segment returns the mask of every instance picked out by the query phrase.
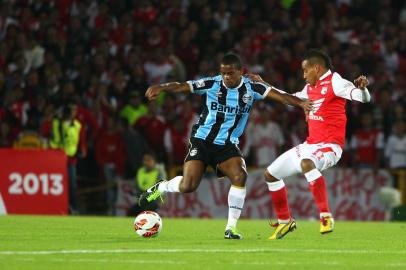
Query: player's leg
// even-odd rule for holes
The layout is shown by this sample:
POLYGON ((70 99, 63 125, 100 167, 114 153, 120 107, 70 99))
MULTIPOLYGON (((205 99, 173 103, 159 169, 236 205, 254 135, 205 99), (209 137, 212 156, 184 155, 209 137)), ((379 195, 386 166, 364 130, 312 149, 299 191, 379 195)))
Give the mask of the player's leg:
POLYGON ((172 179, 168 181, 163 181, 159 184, 158 189, 162 194, 168 192, 173 192, 188 193, 192 192, 196 190, 200 183, 206 167, 205 163, 199 160, 189 160, 184 164, 183 169, 183 176, 177 176, 172 179))
POLYGON ((273 206, 277 215, 278 221, 275 225, 276 229, 269 239, 271 240, 284 238, 283 237, 288 233, 292 231, 296 228, 296 224, 291 216, 288 203, 287 189, 283 180, 286 177, 300 172, 300 160, 298 156, 298 147, 294 147, 281 155, 267 168, 264 174, 271 198, 273 206))
POLYGON ((144 193, 140 196, 139 201, 139 205, 143 206, 154 201, 159 198, 166 193, 188 193, 192 192, 196 190, 200 183, 206 167, 205 163, 199 160, 190 160, 185 163, 183 169, 183 176, 177 176, 169 180, 162 180, 158 181, 155 185, 151 187, 144 193))
POLYGON ((177 192, 184 193, 193 192, 199 185, 203 175, 205 171, 208 158, 208 150, 206 145, 203 140, 191 138, 188 153, 185 159, 183 170, 183 176, 177 176, 172 179, 168 180, 163 180, 159 181, 140 196, 139 201, 139 205, 144 205, 153 201, 159 198, 161 198, 162 194, 169 192, 177 192))
POLYGON ((246 184, 247 175, 245 162, 243 158, 239 156, 235 156, 219 164, 216 168, 229 178, 231 182, 231 186, 228 195, 228 204, 229 208, 228 215, 228 221, 226 227, 226 231, 225 238, 236 239, 242 239, 242 235, 236 230, 237 222, 240 217, 243 207, 245 199, 246 193, 245 182, 246 184))
POLYGON ((333 149, 334 146, 328 145, 315 146, 313 145, 304 145, 304 154, 300 164, 303 173, 309 184, 309 187, 319 209, 320 217, 320 232, 321 234, 332 232, 334 227, 334 220, 331 213, 329 205, 326 183, 325 179, 320 172, 336 164, 340 157, 341 153, 338 148, 335 153, 333 149))

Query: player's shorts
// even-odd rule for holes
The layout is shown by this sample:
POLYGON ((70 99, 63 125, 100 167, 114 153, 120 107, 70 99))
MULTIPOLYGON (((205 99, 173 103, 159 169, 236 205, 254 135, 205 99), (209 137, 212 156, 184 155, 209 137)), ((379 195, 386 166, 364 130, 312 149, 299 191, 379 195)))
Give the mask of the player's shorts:
POLYGON ((218 177, 224 177, 220 170, 218 170, 217 165, 233 157, 243 157, 242 153, 236 144, 217 145, 212 143, 206 142, 205 140, 197 138, 190 138, 189 145, 188 153, 185 159, 185 162, 192 160, 200 160, 204 162, 206 166, 209 165, 215 170, 218 177))
POLYGON ((313 161, 316 168, 320 171, 327 169, 335 165, 340 159, 342 154, 342 150, 340 146, 336 144, 327 143, 327 144, 322 143, 318 144, 309 144, 305 142, 297 146, 292 148, 281 155, 269 166, 268 165, 267 171, 273 176, 278 179, 282 179, 289 176, 299 173, 302 173, 301 164, 302 159, 309 159, 313 161))

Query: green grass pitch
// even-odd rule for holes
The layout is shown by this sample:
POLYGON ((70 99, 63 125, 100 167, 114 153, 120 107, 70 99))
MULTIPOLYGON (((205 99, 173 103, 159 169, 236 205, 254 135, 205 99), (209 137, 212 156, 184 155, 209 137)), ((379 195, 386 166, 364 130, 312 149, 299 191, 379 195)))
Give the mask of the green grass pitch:
POLYGON ((133 218, 77 217, 11 216, 2 216, 0 220, 0 269, 121 269, 140 269, 144 270, 155 269, 207 269, 211 270, 218 269, 338 269, 406 269, 406 223, 356 222, 337 222, 333 234, 319 235, 317 221, 298 221, 298 229, 282 240, 272 241, 267 240, 271 232, 266 220, 241 220, 238 227, 244 234, 245 240, 223 240, 225 220, 191 219, 175 219, 163 218, 163 230, 157 238, 144 239, 137 236, 133 230, 133 218))

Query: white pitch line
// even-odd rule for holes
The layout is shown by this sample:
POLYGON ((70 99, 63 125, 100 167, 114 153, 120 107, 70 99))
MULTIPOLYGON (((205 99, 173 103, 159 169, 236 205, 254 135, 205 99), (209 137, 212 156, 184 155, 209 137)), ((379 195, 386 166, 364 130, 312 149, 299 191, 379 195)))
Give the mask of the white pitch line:
MULTIPOLYGON (((133 259, 129 260, 117 259, 49 259, 47 258, 46 262, 59 262, 63 263, 67 262, 72 263, 93 262, 98 263, 135 263, 144 264, 142 263, 149 264, 187 264, 188 262, 176 260, 149 260, 133 259)), ((16 261, 21 261, 38 262, 39 260, 32 258, 20 258, 16 261)))
MULTIPOLYGON (((54 259, 46 258, 46 262, 65 263, 97 263, 128 264, 158 264, 169 265, 190 264, 190 261, 170 260, 146 260, 130 259, 132 260, 124 259, 61 259, 54 259)), ((295 266, 302 265, 315 264, 312 262, 294 261, 288 260, 290 261, 249 261, 251 262, 243 261, 233 261, 232 264, 235 265, 262 266, 274 265, 283 266, 295 266)), ((359 266, 367 267, 371 266, 375 266, 390 267, 397 268, 406 266, 406 263, 383 263, 385 264, 358 263, 359 266)), ((319 262, 319 264, 327 266, 343 266, 348 264, 344 262, 330 261, 319 262)), ((17 261, 41 262, 41 260, 36 259, 32 258, 18 258, 17 261)), ((215 261, 214 264, 220 264, 225 263, 222 261, 215 261)))
POLYGON ((365 250, 343 249, 290 249, 268 248, 255 248, 249 249, 231 249, 226 250, 220 249, 122 249, 100 250, 93 250, 89 249, 81 250, 51 250, 29 251, 0 251, 0 255, 39 255, 62 254, 105 254, 112 253, 110 254, 119 253, 168 253, 268 253, 272 252, 289 253, 299 252, 321 254, 385 254, 406 255, 406 250, 389 251, 387 250, 365 250))

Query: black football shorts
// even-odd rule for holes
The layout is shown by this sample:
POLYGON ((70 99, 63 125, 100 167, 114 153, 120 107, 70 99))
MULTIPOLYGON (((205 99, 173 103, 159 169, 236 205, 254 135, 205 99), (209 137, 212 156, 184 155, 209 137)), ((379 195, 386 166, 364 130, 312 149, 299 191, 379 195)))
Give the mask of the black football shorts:
POLYGON ((215 170, 218 177, 224 177, 224 175, 219 169, 218 171, 217 165, 233 157, 243 157, 242 153, 236 144, 231 143, 224 145, 217 145, 198 138, 190 138, 189 145, 188 153, 185 159, 185 162, 192 160, 200 160, 204 162, 206 166, 209 165, 215 170))

